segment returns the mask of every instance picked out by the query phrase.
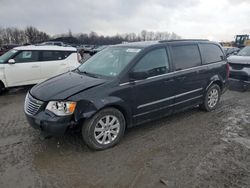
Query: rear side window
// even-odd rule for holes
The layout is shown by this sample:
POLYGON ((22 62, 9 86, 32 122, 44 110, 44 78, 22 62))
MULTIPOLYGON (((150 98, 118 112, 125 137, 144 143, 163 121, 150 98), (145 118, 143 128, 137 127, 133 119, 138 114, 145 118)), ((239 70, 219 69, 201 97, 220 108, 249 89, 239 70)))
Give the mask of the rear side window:
POLYGON ((172 57, 174 65, 176 70, 181 70, 189 68, 194 67, 201 65, 201 59, 198 46, 196 45, 185 45, 181 46, 172 46, 172 57))
POLYGON ((38 60, 39 55, 38 51, 24 51, 20 52, 17 56, 14 57, 15 62, 18 63, 34 62, 37 62, 38 60))
POLYGON ((133 70, 135 72, 146 72, 150 75, 148 76, 154 76, 163 74, 169 72, 169 64, 166 52, 167 51, 163 48, 159 49, 157 49, 149 52, 137 63, 133 70))
POLYGON ((219 47, 220 46, 218 46, 214 44, 200 44, 201 53, 202 53, 204 60, 204 64, 207 64, 221 61, 222 59, 223 61, 224 55, 222 51, 219 47))
POLYGON ((49 61, 62 60, 68 57, 72 52, 64 51, 43 51, 40 53, 42 53, 41 57, 41 61, 49 61))

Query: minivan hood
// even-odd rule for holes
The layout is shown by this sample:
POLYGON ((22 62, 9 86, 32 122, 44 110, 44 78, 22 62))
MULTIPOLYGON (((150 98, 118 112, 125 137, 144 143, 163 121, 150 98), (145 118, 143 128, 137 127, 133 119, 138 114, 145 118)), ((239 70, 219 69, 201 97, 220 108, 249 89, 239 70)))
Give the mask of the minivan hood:
POLYGON ((44 101, 59 100, 63 100, 75 94, 80 92, 91 88, 102 84, 106 81, 105 80, 97 78, 90 77, 86 75, 81 74, 74 72, 68 72, 52 78, 37 85, 32 88, 30 92, 32 96, 33 96, 38 99, 44 101))
POLYGON ((228 58, 228 62, 230 63, 241 64, 250 64, 250 56, 231 56, 228 58))

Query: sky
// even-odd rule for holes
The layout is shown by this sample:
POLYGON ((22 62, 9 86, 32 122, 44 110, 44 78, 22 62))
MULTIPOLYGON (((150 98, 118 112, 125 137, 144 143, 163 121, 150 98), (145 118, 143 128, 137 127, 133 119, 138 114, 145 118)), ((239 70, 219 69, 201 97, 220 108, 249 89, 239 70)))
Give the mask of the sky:
POLYGON ((174 32, 184 38, 201 38, 218 41, 233 41, 236 34, 250 34, 250 0, 0 0, 0 27, 13 27, 24 28, 31 25, 36 27, 40 30, 48 33, 52 35, 64 33, 67 33, 70 29, 72 33, 88 33, 94 31, 103 35, 111 35, 134 32, 139 34, 142 30, 153 31, 161 31, 174 32))

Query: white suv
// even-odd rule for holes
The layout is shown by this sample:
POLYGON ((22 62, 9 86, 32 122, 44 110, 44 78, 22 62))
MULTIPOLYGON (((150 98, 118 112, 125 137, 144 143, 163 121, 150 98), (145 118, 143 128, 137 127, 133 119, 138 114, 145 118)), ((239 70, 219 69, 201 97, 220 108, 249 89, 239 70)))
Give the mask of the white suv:
POLYGON ((53 46, 37 46, 31 45, 29 46, 25 46, 17 47, 0 56, 0 92, 5 88, 10 87, 35 84, 39 83, 49 78, 76 68, 80 65, 79 60, 79 56, 77 52, 76 48, 71 47, 53 46))

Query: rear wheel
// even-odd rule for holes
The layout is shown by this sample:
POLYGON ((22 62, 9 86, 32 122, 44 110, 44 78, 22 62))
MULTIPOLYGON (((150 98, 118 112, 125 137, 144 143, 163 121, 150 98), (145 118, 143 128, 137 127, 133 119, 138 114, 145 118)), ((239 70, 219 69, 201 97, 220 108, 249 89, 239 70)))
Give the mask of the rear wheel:
POLYGON ((102 110, 95 115, 84 123, 82 129, 82 133, 83 139, 89 148, 96 150, 103 150, 111 147, 115 145, 120 141, 124 134, 125 130, 125 120, 123 114, 118 110, 114 108, 107 108, 102 110))
POLYGON ((207 91, 205 96, 203 104, 200 105, 201 109, 205 110, 206 111, 211 111, 215 109, 218 105, 220 98, 221 94, 221 90, 219 86, 216 84, 214 84, 210 86, 207 91))

